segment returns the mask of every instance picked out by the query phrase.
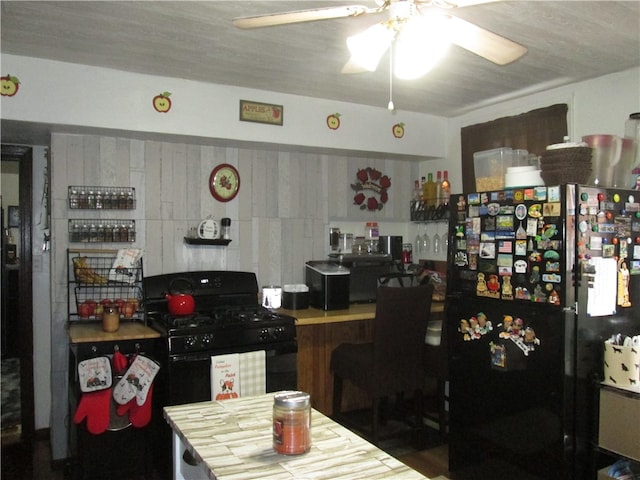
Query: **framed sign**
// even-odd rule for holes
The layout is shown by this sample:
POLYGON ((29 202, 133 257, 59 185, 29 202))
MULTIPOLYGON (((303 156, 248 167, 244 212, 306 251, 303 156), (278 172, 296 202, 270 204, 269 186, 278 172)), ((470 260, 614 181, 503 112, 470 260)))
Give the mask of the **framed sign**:
POLYGON ((244 100, 240 100, 240 120, 244 121, 262 123, 283 126, 283 106, 250 101, 244 100))
POLYGON ((7 224, 9 228, 20 228, 20 214, 18 206, 8 206, 8 215, 7 224))

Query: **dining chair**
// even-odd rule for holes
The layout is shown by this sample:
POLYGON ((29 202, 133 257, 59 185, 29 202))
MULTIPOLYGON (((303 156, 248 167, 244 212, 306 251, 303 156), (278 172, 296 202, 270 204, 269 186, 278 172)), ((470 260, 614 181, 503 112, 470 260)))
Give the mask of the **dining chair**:
POLYGON ((427 325, 429 320, 433 289, 433 285, 421 285, 402 288, 378 287, 373 332, 373 341, 366 343, 344 343, 337 346, 331 354, 330 369, 334 375, 333 414, 338 421, 342 417, 341 410, 343 382, 347 380, 367 393, 372 399, 372 416, 371 437, 374 444, 382 439, 379 434, 381 401, 389 396, 400 394, 413 397, 413 430, 421 430, 425 427, 422 420, 423 406, 422 392, 425 380, 424 357, 424 350, 427 325))

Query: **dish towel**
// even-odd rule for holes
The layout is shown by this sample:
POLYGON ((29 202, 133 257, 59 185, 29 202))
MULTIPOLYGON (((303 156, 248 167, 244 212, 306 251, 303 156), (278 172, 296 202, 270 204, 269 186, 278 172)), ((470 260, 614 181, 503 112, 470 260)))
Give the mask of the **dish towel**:
POLYGON ((266 351, 254 351, 250 352, 211 356, 211 400, 223 400, 245 396, 252 396, 266 393, 266 351))

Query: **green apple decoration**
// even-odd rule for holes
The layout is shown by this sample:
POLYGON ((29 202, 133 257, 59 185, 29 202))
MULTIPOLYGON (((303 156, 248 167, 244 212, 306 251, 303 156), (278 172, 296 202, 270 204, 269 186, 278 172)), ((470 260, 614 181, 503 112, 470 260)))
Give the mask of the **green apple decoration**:
POLYGON ((170 110, 171 106, 171 101, 170 99, 171 93, 166 91, 156 95, 153 99, 153 103, 154 109, 158 112, 162 113, 166 113, 170 110))
POLYGON ((333 130, 337 130, 340 126, 340 118, 339 120, 340 114, 338 113, 333 113, 327 117, 326 122, 329 129, 333 130))
POLYGON ((5 75, 7 76, 0 77, 0 94, 3 96, 14 96, 18 91, 20 82, 18 78, 10 75, 5 75))
POLYGON ((404 127, 405 123, 400 122, 400 123, 393 125, 392 130, 393 136, 396 138, 401 138, 403 137, 405 132, 404 127))

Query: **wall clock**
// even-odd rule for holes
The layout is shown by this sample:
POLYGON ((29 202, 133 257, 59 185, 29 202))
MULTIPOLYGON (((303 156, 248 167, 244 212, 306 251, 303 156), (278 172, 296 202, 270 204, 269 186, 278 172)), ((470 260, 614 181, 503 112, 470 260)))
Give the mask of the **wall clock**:
POLYGON ((226 202, 232 200, 237 195, 240 185, 240 177, 236 168, 229 164, 220 164, 212 170, 209 180, 209 188, 213 197, 222 202, 226 202))

